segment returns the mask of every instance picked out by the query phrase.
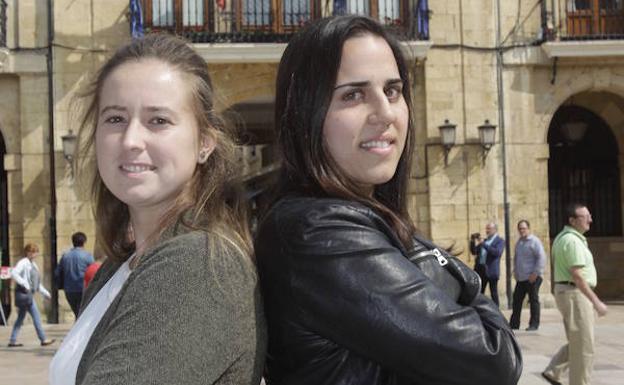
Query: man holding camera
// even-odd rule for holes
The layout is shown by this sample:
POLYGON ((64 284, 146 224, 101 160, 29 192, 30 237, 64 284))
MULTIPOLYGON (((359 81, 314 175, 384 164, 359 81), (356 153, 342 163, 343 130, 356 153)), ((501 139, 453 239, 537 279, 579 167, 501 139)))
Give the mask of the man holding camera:
POLYGON ((491 298, 499 307, 499 300, 497 286, 500 275, 500 261, 505 245, 505 240, 497 234, 497 226, 493 221, 485 225, 486 239, 483 239, 479 233, 471 234, 470 252, 475 256, 475 264, 474 269, 480 277, 482 282, 481 289, 481 293, 484 293, 486 287, 489 283, 491 298))

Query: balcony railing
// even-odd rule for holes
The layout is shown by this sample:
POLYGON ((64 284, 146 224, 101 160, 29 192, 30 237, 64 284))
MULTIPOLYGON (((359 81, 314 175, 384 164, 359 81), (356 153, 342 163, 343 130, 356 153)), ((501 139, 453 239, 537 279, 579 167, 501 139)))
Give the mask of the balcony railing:
POLYGON ((426 0, 336 0, 332 2, 327 0, 141 0, 146 31, 169 31, 183 36, 196 43, 245 42, 287 42, 291 35, 309 21, 334 14, 364 14, 376 19, 393 30, 404 40, 428 40, 428 12, 426 0))
POLYGON ((555 9, 553 13, 559 17, 556 21, 557 35, 562 40, 580 40, 603 39, 624 39, 624 0, 558 0, 558 9, 555 9))
POLYGON ((7 41, 7 33, 6 35, 7 27, 7 16, 6 11, 7 5, 6 1, 2 0, 0 0, 0 47, 6 47, 7 41))

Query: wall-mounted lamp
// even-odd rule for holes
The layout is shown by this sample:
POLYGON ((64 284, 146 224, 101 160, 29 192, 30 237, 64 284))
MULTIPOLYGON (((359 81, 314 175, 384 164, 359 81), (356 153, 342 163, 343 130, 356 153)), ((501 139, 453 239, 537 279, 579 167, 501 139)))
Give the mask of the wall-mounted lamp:
MULTIPOLYGON (((445 166, 448 166, 448 155, 452 147, 456 146, 456 129, 457 125, 450 123, 448 119, 445 119, 444 124, 438 126, 440 133, 440 142, 434 143, 427 143, 424 145, 425 171, 422 175, 415 175, 415 179, 423 179, 429 177, 428 147, 442 145, 445 153, 445 166)), ((478 126, 479 136, 479 143, 474 143, 476 142, 459 144, 459 146, 466 146, 477 145, 482 148, 482 159, 484 164, 488 152, 495 143, 495 137, 496 125, 490 124, 489 120, 486 119, 483 125, 478 126)))
POLYGON ((483 149, 483 160, 485 161, 487 154, 491 148, 495 143, 495 137, 496 125, 491 124, 487 118, 483 125, 478 126, 479 136, 480 143, 483 149))
POLYGON ((570 122, 563 123, 560 127, 561 132, 568 143, 573 144, 580 142, 583 138, 586 132, 588 127, 588 123, 583 121, 568 121, 570 122))
POLYGON ((70 163, 72 178, 74 174, 73 158, 74 159, 77 141, 77 137, 70 128, 68 134, 61 136, 62 143, 63 155, 66 160, 70 163))
POLYGON ((449 122, 449 120, 445 119, 444 123, 438 127, 440 132, 441 142, 445 152, 445 166, 449 165, 448 164, 448 155, 451 149, 455 145, 456 133, 456 125, 449 122))

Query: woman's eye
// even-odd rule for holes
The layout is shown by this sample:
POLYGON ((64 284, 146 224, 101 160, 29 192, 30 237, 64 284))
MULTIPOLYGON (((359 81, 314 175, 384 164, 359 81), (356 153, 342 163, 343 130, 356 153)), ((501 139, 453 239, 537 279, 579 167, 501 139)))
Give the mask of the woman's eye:
POLYGON ((388 99, 392 101, 398 100, 401 96, 402 95, 402 91, 401 87, 395 86, 386 89, 385 92, 388 99))
POLYGON ((347 102, 352 101, 358 101, 363 99, 364 95, 363 91, 358 89, 354 89, 347 92, 342 96, 342 100, 347 102))
POLYGON ((160 117, 155 117, 150 120, 150 124, 161 125, 169 124, 170 122, 170 121, 164 118, 160 117))
POLYGON ((123 122, 123 118, 120 116, 111 116, 105 119, 105 121, 106 123, 115 124, 123 122))

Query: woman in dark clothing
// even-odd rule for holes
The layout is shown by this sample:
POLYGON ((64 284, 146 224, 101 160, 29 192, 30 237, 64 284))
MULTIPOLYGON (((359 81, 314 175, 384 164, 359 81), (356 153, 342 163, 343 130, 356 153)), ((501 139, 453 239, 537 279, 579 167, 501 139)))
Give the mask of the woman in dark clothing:
POLYGON ((441 251, 428 241, 418 238, 407 209, 407 186, 414 147, 409 77, 398 43, 374 21, 360 16, 344 16, 320 20, 306 27, 291 40, 280 62, 277 81, 276 110, 277 133, 283 156, 281 187, 278 198, 261 223, 255 245, 269 329, 269 351, 265 375, 268 384, 517 384, 522 365, 519 348, 505 320, 494 304, 479 293, 479 281, 469 267, 449 258, 449 266, 461 289, 458 299, 429 279, 407 257, 433 249, 445 261, 441 251))

